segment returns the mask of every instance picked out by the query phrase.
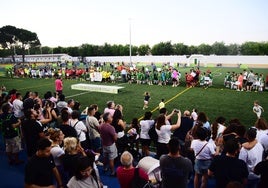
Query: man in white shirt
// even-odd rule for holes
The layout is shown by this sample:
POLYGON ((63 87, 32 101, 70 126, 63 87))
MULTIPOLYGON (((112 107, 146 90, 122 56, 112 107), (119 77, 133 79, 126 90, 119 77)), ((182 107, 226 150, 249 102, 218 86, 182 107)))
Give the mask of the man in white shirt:
POLYGON ((13 108, 14 116, 17 118, 22 118, 24 115, 23 108, 23 104, 22 97, 21 93, 16 93, 16 98, 13 102, 13 108))

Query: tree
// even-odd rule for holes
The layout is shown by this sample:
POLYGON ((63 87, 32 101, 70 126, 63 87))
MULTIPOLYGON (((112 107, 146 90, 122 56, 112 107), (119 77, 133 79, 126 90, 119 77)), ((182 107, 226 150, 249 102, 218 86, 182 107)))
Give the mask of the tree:
POLYGON ((145 55, 149 55, 150 53, 150 46, 148 45, 140 45, 138 48, 138 55, 144 56, 145 55))
POLYGON ((259 43, 260 56, 261 55, 268 55, 268 42, 263 42, 259 43))
POLYGON ((197 54, 198 52, 198 47, 192 45, 188 47, 188 54, 187 55, 197 54))
POLYGON ((198 52, 199 54, 208 55, 212 54, 212 47, 210 45, 206 44, 202 43, 204 44, 199 45, 198 48, 198 52))
POLYGON ((211 46, 212 48, 212 50, 215 55, 227 55, 228 51, 228 49, 225 45, 224 42, 216 42, 211 46))
POLYGON ((227 46, 227 52, 228 50, 227 54, 230 55, 239 55, 240 53, 240 45, 236 44, 231 44, 227 46))
POLYGON ((67 47, 66 50, 65 54, 66 52, 68 55, 76 57, 79 56, 79 48, 77 47, 67 47))
POLYGON ((241 54, 244 55, 260 55, 260 53, 259 44, 256 42, 246 42, 242 44, 241 47, 241 54))
POLYGON ((183 44, 184 43, 178 43, 173 45, 174 50, 174 54, 177 55, 185 55, 189 53, 188 50, 188 46, 183 44))
POLYGON ((13 27, 15 26, 13 26, 8 25, 1 28, 0 29, 0 44, 2 48, 7 49, 14 49, 14 54, 12 54, 14 61, 14 55, 16 55, 16 46, 21 52, 23 57, 23 61, 24 63, 25 51, 29 49, 29 48, 33 48, 41 45, 36 33, 24 29, 13 27))
POLYGON ((169 42, 161 42, 153 46, 151 51, 152 55, 173 55, 173 47, 171 43, 171 41, 167 41, 169 42))

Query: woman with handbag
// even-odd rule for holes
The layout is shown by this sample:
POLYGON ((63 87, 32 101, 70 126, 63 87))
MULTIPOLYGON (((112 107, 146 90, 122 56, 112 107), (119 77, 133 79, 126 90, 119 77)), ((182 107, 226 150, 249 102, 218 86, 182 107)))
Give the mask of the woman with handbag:
POLYGON ((205 188, 207 187, 208 177, 208 169, 211 163, 213 156, 217 154, 212 144, 206 141, 207 135, 207 129, 201 126, 197 126, 195 131, 196 139, 192 140, 190 148, 194 151, 195 157, 195 162, 194 167, 195 173, 194 182, 194 186, 195 188, 202 187, 200 188, 205 188), (200 178, 202 178, 201 182, 201 186, 200 183, 200 178))

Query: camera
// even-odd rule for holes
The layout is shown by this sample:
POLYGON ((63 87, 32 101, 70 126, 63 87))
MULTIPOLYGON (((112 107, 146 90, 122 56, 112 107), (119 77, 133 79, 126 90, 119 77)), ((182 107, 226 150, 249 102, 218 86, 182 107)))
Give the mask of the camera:
POLYGON ((177 113, 181 110, 178 109, 174 109, 174 112, 177 113))

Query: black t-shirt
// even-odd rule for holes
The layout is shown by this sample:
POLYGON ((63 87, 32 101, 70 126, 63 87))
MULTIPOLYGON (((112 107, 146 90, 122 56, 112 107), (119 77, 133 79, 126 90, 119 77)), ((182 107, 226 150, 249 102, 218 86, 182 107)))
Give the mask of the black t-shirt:
POLYGON ((74 128, 69 125, 67 125, 61 124, 60 126, 59 124, 59 129, 62 131, 65 136, 65 138, 68 137, 75 137, 76 139, 77 135, 77 131, 74 129, 76 128, 74 128))
POLYGON ((36 155, 34 155, 29 161, 26 166, 25 169, 25 178, 24 180, 26 184, 33 184, 41 186, 48 186, 53 185, 53 168, 55 168, 55 164, 52 156, 51 155, 48 157, 39 157, 36 155))
POLYGON ((209 170, 213 172, 216 180, 216 188, 225 188, 228 183, 232 181, 237 181, 241 183, 243 183, 243 179, 247 179, 249 173, 247 167, 246 163, 242 160, 238 159, 234 157, 229 157, 225 155, 220 155, 222 156, 216 156, 212 162, 210 168, 209 166, 209 170))
POLYGON ((26 144, 27 148, 27 153, 29 157, 33 156, 37 150, 37 142, 38 142, 40 138, 39 134, 43 132, 43 128, 41 123, 31 119, 32 120, 23 120, 22 123, 22 129, 26 144))
POLYGON ((2 123, 3 134, 4 138, 9 139, 13 138, 17 136, 18 136, 18 131, 16 131, 16 129, 11 125, 17 123, 18 123, 18 118, 15 117, 14 114, 10 113, 4 113, 0 115, 0 120, 2 123))
POLYGON ((71 178, 74 174, 76 169, 77 163, 77 162, 81 156, 80 154, 76 154, 72 155, 68 154, 65 153, 62 157, 62 161, 64 169, 67 173, 69 178, 71 178))
POLYGON ((193 125, 193 120, 190 118, 186 117, 182 117, 181 120, 181 126, 177 129, 174 131, 173 136, 176 137, 181 140, 184 141, 188 131, 192 129, 193 125))
POLYGON ((257 164, 254 170, 254 171, 257 175, 261 175, 261 178, 259 183, 258 188, 266 188, 268 184, 268 160, 264 160, 266 161, 263 161, 257 164))
POLYGON ((191 161, 187 158, 181 157, 171 157, 168 155, 164 155, 160 157, 160 166, 162 177, 162 187, 165 188, 171 188, 178 187, 178 184, 180 188, 187 188, 188 180, 193 170, 191 161))

